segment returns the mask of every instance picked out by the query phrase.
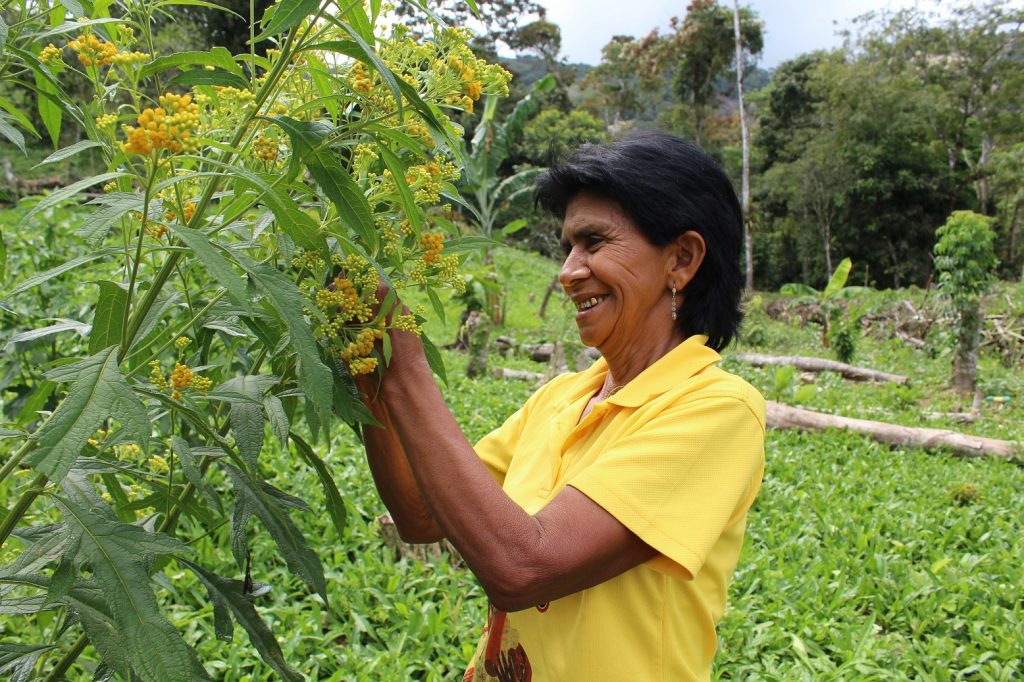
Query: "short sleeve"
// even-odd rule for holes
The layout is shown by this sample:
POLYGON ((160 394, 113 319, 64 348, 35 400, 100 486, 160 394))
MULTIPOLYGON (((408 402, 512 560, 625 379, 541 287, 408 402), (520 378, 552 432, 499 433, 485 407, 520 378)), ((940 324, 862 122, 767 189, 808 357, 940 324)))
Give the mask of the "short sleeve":
POLYGON ((618 438, 589 466, 567 483, 585 494, 660 553, 695 577, 725 529, 743 517, 757 494, 764 468, 764 402, 751 388, 752 397, 731 395, 705 396, 667 407, 646 419, 636 419, 637 426, 618 438))

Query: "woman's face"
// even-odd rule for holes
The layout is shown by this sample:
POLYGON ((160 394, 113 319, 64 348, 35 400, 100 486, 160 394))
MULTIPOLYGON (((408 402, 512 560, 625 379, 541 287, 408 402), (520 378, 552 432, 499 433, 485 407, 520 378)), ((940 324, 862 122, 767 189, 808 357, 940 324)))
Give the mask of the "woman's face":
POLYGON ((639 343, 660 341, 674 334, 675 326, 671 319, 671 294, 669 288, 677 253, 672 246, 659 247, 651 244, 616 201, 595 194, 579 193, 568 204, 562 230, 562 245, 566 258, 559 275, 561 284, 576 306, 576 319, 581 339, 585 345, 597 348, 606 356, 627 351, 639 343))

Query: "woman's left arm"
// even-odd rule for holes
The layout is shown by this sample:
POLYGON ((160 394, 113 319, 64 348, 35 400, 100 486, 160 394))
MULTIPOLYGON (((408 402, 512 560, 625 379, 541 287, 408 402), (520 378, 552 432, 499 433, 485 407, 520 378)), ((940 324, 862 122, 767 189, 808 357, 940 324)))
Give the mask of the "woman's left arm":
POLYGON ((479 579, 493 604, 503 611, 518 611, 599 584, 653 557, 656 552, 599 505, 569 486, 536 515, 530 516, 503 491, 477 456, 449 411, 433 377, 418 337, 405 332, 393 331, 391 364, 383 376, 380 397, 386 404, 394 428, 403 447, 414 476, 433 517, 479 579))

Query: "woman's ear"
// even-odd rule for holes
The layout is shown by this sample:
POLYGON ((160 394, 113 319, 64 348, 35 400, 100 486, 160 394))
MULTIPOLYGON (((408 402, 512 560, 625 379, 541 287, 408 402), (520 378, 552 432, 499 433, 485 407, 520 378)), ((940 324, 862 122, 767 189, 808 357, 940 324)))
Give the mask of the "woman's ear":
POLYGON ((680 291, 692 280, 698 271, 706 253, 705 242, 700 234, 691 230, 682 234, 672 243, 671 247, 669 266, 669 287, 673 286, 680 291))

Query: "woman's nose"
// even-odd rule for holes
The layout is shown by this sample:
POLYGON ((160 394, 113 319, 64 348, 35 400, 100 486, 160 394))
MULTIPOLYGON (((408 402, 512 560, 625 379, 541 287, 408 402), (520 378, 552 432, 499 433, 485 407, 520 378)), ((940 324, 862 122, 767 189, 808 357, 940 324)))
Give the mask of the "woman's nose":
POLYGON ((589 275, 589 269, 579 249, 573 248, 566 257, 559 272, 559 280, 564 290, 570 292, 574 283, 584 278, 589 275))

